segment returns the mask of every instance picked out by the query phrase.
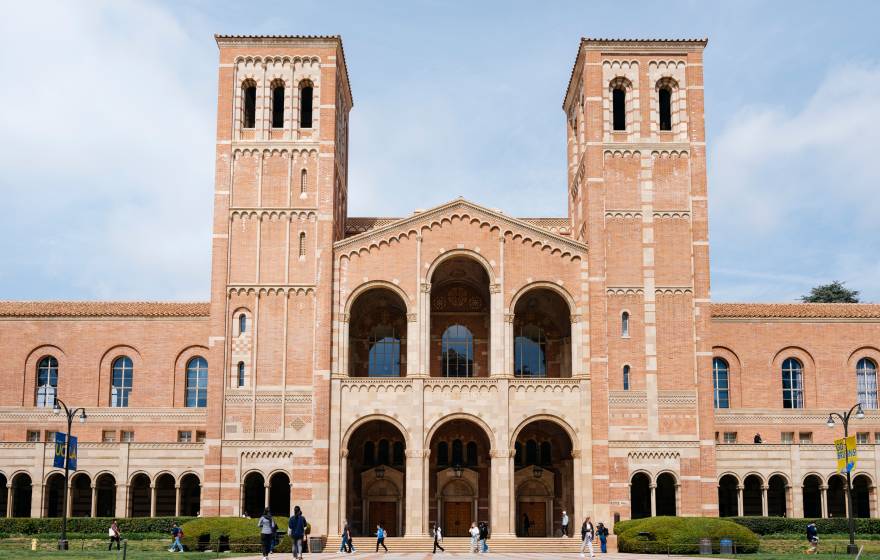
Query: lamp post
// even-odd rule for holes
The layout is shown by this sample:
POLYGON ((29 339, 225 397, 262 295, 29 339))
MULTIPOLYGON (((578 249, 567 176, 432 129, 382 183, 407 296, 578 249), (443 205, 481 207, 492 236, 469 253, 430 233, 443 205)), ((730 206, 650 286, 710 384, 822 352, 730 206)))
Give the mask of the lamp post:
MULTIPOLYGON (((849 543, 847 549, 847 554, 855 554, 858 552, 854 540, 855 534, 855 530, 853 514, 853 507, 851 487, 851 477, 850 468, 846 469, 846 487, 849 539, 849 543)), ((851 417, 855 411, 855 418, 861 420, 865 415, 860 402, 849 409, 849 411, 842 414, 835 412, 830 413, 826 425, 832 429, 835 425, 834 416, 838 417, 843 423, 844 431, 844 438, 848 437, 848 424, 851 417)))
POLYGON ((58 542, 58 550, 68 550, 68 541, 66 537, 68 511, 67 510, 69 483, 69 465, 70 441, 73 419, 79 412, 79 417, 80 423, 85 423, 87 416, 84 408, 81 407, 70 410, 64 402, 60 399, 56 397, 52 412, 57 415, 63 409, 67 418, 67 431, 65 441, 64 470, 64 482, 62 512, 62 529, 61 536, 58 542))

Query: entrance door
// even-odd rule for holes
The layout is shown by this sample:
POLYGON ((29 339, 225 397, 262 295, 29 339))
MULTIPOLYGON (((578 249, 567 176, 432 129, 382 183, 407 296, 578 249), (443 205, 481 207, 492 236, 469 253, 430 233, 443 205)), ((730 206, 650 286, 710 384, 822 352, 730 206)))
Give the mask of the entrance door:
POLYGON ((445 514, 444 519, 445 526, 443 528, 445 536, 469 536, 469 532, 470 526, 473 521, 472 516, 472 502, 450 502, 448 501, 444 503, 445 514))
POLYGON ((522 536, 537 537, 543 537, 547 536, 546 519, 546 502, 519 502, 520 519, 518 521, 522 536), (529 520, 529 528, 527 533, 525 529, 525 519, 524 515, 527 515, 529 520))
POLYGON ((397 506, 396 502, 387 502, 371 501, 369 505, 369 525, 365 529, 365 533, 369 535, 375 534, 377 524, 382 523, 388 537, 396 536, 397 524, 397 506))

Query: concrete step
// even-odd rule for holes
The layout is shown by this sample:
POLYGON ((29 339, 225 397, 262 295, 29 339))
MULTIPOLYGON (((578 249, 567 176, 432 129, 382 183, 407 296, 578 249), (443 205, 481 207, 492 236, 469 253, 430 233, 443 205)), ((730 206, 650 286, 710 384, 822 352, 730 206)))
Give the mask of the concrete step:
MULTIPOLYGON (((525 553, 539 551, 549 553, 575 553, 579 552, 581 544, 580 540, 575 538, 533 538, 502 537, 498 538, 490 538, 488 543, 490 551, 499 552, 525 553)), ((433 540, 429 537, 387 537, 384 541, 390 552, 431 552, 433 548, 433 540)), ((470 537, 445 537, 441 545, 449 552, 470 552, 470 537)), ((356 549, 363 552, 375 550, 376 541, 374 537, 354 537, 353 541, 356 549)), ((341 536, 329 537, 325 547, 326 552, 338 552, 341 542, 341 536)), ((609 536, 609 551, 616 550, 616 538, 609 536)), ((599 544, 597 540, 594 545, 598 553, 599 544)))

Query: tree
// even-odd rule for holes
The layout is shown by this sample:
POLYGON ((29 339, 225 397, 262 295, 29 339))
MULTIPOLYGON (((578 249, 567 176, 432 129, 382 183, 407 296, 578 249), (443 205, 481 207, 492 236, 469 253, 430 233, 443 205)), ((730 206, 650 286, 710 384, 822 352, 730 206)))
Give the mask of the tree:
POLYGON ((859 291, 847 289, 844 282, 836 281, 830 282, 832 283, 817 286, 812 288, 809 294, 801 297, 801 301, 805 303, 859 303, 859 291))

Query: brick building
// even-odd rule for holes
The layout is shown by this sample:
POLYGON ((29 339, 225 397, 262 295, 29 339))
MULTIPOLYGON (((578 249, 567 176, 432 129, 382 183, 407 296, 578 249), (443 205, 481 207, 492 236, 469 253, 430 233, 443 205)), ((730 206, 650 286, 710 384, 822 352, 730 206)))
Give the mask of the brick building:
POLYGON ((63 427, 51 408, 56 398, 88 410, 88 421, 75 427, 82 447, 69 498, 72 515, 254 515, 268 505, 279 515, 300 504, 318 534, 337 534, 346 516, 360 533, 382 520, 392 535, 422 535, 438 519, 450 535, 462 534, 473 518, 490 521, 494 535, 525 534, 557 535, 563 509, 578 523, 587 514, 604 521, 651 515, 842 515, 846 509, 832 441, 842 431, 824 426, 829 413, 862 402, 867 418, 854 422, 861 448, 855 483, 857 515, 875 515, 880 505, 874 488, 880 469, 880 417, 877 412, 877 365, 880 360, 880 304, 712 304, 710 294, 702 40, 581 40, 563 104, 568 136, 568 217, 515 217, 460 199, 401 218, 348 217, 348 114, 353 104, 341 41, 338 37, 217 36, 220 51, 211 298, 207 303, 0 302, 0 489, 0 516, 53 516, 61 511, 63 480, 52 464, 52 432, 63 427))

